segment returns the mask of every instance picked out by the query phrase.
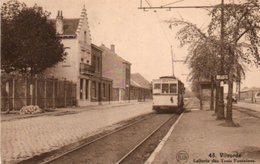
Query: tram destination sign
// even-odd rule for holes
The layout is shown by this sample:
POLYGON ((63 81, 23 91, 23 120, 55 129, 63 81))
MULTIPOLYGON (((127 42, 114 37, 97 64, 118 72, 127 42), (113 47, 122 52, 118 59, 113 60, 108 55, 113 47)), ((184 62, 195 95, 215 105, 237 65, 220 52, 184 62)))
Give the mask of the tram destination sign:
POLYGON ((228 75, 216 75, 216 79, 219 80, 228 80, 228 75))

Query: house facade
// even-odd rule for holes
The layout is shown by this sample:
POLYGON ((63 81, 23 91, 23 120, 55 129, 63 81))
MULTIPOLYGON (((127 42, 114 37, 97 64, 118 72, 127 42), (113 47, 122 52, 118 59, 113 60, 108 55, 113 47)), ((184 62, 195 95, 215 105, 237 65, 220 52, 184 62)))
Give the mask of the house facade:
POLYGON ((258 102, 259 104, 259 99, 257 102, 256 94, 257 96, 260 92, 260 88, 253 87, 251 88, 246 88, 239 92, 238 91, 238 95, 237 95, 240 101, 249 102, 253 103, 258 102))
POLYGON ((62 43, 65 47, 66 59, 53 67, 46 70, 44 74, 49 76, 53 76, 57 78, 64 78, 67 80, 75 82, 77 85, 77 93, 76 97, 78 106, 83 106, 93 104, 98 104, 104 101, 110 101, 112 94, 112 80, 102 77, 102 56, 103 50, 91 43, 91 38, 87 15, 85 7, 84 7, 81 13, 80 18, 71 19, 63 18, 62 11, 58 11, 56 19, 50 20, 54 25, 56 29, 57 35, 62 38, 62 43))
POLYGON ((108 78, 103 77, 102 74, 102 60, 103 50, 99 47, 93 44, 91 44, 92 59, 91 66, 94 68, 92 68, 94 71, 92 75, 91 76, 91 98, 91 102, 98 102, 99 104, 101 103, 110 102, 112 99, 112 80, 108 78))
POLYGON ((144 78, 141 74, 137 73, 133 73, 135 74, 131 74, 130 92, 130 99, 133 100, 144 101, 148 99, 152 99, 152 87, 150 82, 144 78))
POLYGON ((129 101, 130 101, 130 81, 131 63, 127 61, 115 53, 115 45, 111 45, 110 49, 104 45, 99 46, 103 50, 102 63, 102 76, 106 78, 111 79, 113 80, 113 84, 112 86, 113 90, 112 97, 112 101, 116 102, 129 101))

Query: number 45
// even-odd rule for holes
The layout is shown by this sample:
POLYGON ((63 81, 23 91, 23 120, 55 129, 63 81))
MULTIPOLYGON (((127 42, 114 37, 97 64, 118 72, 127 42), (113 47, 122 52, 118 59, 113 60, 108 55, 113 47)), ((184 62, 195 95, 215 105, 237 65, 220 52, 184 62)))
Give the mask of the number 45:
POLYGON ((215 153, 210 153, 209 156, 211 158, 215 158, 216 157, 215 153))

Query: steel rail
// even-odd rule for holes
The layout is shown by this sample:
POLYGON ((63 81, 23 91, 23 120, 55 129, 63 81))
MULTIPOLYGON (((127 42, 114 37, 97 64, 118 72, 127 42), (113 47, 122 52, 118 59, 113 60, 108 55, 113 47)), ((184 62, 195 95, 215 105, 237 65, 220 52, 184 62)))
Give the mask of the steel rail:
POLYGON ((175 116, 174 114, 173 116, 172 116, 161 124, 153 131, 145 138, 140 142, 131 150, 119 160, 115 163, 118 164, 120 164, 122 162, 130 155, 138 148, 147 140, 160 129, 163 127, 161 126, 163 126, 175 116))
POLYGON ((239 111, 239 112, 247 115, 251 117, 254 117, 260 119, 260 117, 253 114, 249 112, 250 111, 252 109, 249 109, 241 107, 237 107, 233 108, 234 110, 239 111), (245 110, 242 110, 238 108, 246 109, 245 110), (246 110, 250 110, 249 111, 244 111, 246 110))
MULTIPOLYGON (((52 158, 46 160, 40 163, 43 164, 47 164, 56 160, 67 155, 68 154, 78 150, 82 148, 98 141, 106 137, 118 132, 134 125, 138 123, 147 119, 146 117, 143 118, 138 120, 132 123, 126 125, 116 130, 99 137, 89 142, 83 144, 67 151, 56 156, 52 158)), ((156 114, 152 113, 149 117, 151 117, 156 114)))

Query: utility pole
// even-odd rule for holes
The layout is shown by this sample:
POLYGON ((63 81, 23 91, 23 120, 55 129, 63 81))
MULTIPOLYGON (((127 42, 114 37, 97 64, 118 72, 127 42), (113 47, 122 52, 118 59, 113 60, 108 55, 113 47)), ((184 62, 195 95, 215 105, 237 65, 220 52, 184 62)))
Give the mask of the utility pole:
MULTIPOLYGON (((223 75, 224 75, 224 0, 221 0, 221 53, 220 51, 221 55, 221 67, 220 74, 223 75)), ((224 90, 223 86, 220 86, 221 81, 218 82, 219 92, 219 102, 217 112, 217 118, 218 120, 222 120, 225 119, 224 114, 224 90)))

